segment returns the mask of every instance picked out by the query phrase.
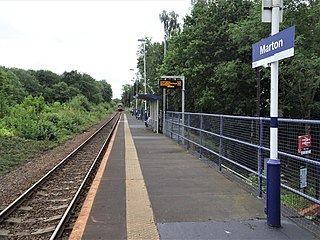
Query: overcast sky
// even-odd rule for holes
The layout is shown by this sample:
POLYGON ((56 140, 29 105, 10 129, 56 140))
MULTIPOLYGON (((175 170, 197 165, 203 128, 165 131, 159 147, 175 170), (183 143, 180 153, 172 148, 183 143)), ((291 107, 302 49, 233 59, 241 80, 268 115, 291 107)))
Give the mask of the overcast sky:
POLYGON ((82 73, 87 73, 97 80, 105 79, 112 86, 114 98, 120 98, 122 85, 129 83, 135 74, 128 69, 136 68, 137 62, 138 39, 148 37, 157 42, 161 42, 163 38, 163 27, 159 19, 159 14, 164 10, 169 11, 174 10, 180 17, 181 24, 182 18, 190 11, 191 0, 136 0, 66 1, 0 1, 0 66, 35 70, 44 69, 60 74, 66 71, 76 70, 82 73))

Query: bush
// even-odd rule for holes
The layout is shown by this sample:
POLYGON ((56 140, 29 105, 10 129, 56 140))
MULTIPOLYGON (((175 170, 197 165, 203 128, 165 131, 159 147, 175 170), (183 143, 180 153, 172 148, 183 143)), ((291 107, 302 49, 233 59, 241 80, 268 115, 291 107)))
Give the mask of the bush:
POLYGON ((10 137, 14 136, 14 133, 11 131, 3 127, 0 127, 0 137, 10 137))
POLYGON ((82 95, 78 95, 73 98, 69 102, 68 104, 71 109, 79 111, 90 111, 92 107, 92 106, 86 97, 82 95))
POLYGON ((91 105, 85 96, 77 95, 67 103, 61 104, 59 102, 55 102, 51 105, 47 105, 44 101, 43 97, 35 97, 29 96, 25 98, 23 102, 12 107, 9 115, 2 119, 0 123, 0 136, 11 136, 15 135, 25 139, 59 141, 64 140, 76 133, 78 133, 89 127, 93 124, 98 122, 107 115, 112 108, 107 104, 91 105))
POLYGON ((58 132, 57 128, 52 122, 43 120, 37 123, 36 141, 37 140, 49 140, 53 141, 58 139, 58 132))

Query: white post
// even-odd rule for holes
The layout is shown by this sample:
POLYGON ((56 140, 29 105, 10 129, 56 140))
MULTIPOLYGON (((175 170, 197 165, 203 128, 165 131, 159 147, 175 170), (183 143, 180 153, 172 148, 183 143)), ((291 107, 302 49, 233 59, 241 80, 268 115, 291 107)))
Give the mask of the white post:
MULTIPOLYGON (((135 79, 133 76, 133 80, 135 87, 136 85, 136 89, 133 88, 133 94, 136 90, 136 96, 138 93, 138 88, 137 83, 138 85, 138 80, 137 75, 135 79)), ((138 99, 136 97, 135 102, 135 114, 136 116, 137 107, 138 103, 137 102, 138 99)), ((134 69, 129 69, 130 71, 134 71, 134 69)))
MULTIPOLYGON (((146 76, 146 43, 144 40, 144 94, 146 94, 146 84, 147 86, 146 81, 147 81, 146 76)), ((144 106, 145 112, 147 109, 147 103, 145 99, 144 106)))
POLYGON ((159 115, 158 117, 159 111, 159 100, 156 100, 156 115, 155 113, 156 121, 156 132, 159 133, 159 115))
MULTIPOLYGON (((280 162, 278 158, 278 61, 271 63, 271 87, 270 100, 271 98, 270 107, 270 158, 267 163, 267 205, 266 209, 267 215, 267 224, 272 227, 281 227, 281 194, 280 175, 281 169, 280 162)), ((272 17, 271 36, 279 32, 280 12, 281 0, 273 0, 272 5, 272 17)))
POLYGON ((138 82, 136 79, 136 99, 135 100, 136 110, 137 112, 138 106, 138 101, 137 97, 138 93, 138 87, 137 86, 138 82))
MULTIPOLYGON (((143 39, 138 39, 138 41, 143 42, 144 54, 144 94, 146 94, 146 84, 147 86, 146 81, 147 81, 146 76, 146 40, 145 38, 143 39)), ((147 103, 145 99, 144 102, 144 119, 145 117, 146 112, 147 108, 147 103)), ((146 120, 145 118, 144 120, 146 120)))
MULTIPOLYGON (((165 134, 165 123, 166 119, 165 121, 166 105, 166 88, 164 88, 163 91, 163 115, 162 113, 163 118, 162 131, 163 134, 165 134)), ((166 50, 167 52, 166 45, 166 33, 164 36, 164 60, 166 56, 166 50)))
MULTIPOLYGON (((270 159, 278 159, 278 61, 271 63, 271 90, 270 97, 271 101, 270 110, 271 123, 270 128, 270 159)), ((279 32, 280 9, 280 0, 273 0, 272 17, 272 24, 271 35, 273 35, 279 32)))

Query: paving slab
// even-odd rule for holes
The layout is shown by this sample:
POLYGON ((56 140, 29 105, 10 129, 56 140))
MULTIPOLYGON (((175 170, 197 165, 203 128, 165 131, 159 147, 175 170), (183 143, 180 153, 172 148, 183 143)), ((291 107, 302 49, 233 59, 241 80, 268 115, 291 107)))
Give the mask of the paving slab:
MULTIPOLYGON (((126 148, 124 133, 125 120, 122 119, 102 178, 85 228, 84 234, 81 239, 125 239, 130 238, 128 231, 128 214, 132 223, 136 223, 145 211, 136 211, 127 203, 131 201, 128 192, 128 183, 135 185, 134 182, 127 181, 126 176, 127 159, 135 152, 135 158, 139 163, 142 173, 139 177, 139 182, 144 181, 143 187, 134 186, 147 191, 148 200, 148 208, 152 208, 153 218, 151 224, 155 222, 160 239, 192 239, 196 240, 209 239, 246 239, 250 240, 267 239, 281 240, 286 239, 317 239, 313 234, 301 228, 283 217, 281 228, 272 228, 267 225, 266 216, 264 212, 265 203, 264 199, 260 199, 245 190, 237 183, 225 177, 215 168, 210 167, 207 163, 188 153, 183 147, 164 135, 155 133, 145 127, 143 121, 138 120, 131 116, 127 115, 131 135, 134 144, 130 144, 130 149, 126 148)), ((135 232, 136 236, 143 236, 145 229, 141 229, 141 233, 135 232)), ((137 191, 132 185, 131 195, 135 195, 137 191)), ((140 201, 136 201, 138 208, 140 201)))
POLYGON ((282 228, 271 228, 267 226, 266 221, 262 220, 246 220, 244 221, 226 221, 222 222, 212 221, 205 222, 169 223, 158 223, 158 229, 162 240, 176 239, 195 240, 213 239, 214 240, 237 240, 241 239, 250 240, 294 240, 317 239, 317 238, 308 232, 298 227, 293 223, 289 221, 282 221, 282 228))
POLYGON ((239 184, 228 179, 216 169, 211 167, 205 162, 188 153, 184 148, 169 138, 161 134, 156 134, 146 128, 138 127, 140 121, 128 116, 129 125, 137 151, 140 164, 161 239, 316 239, 313 235, 286 219, 282 220, 282 228, 271 228, 267 226, 264 210, 265 206, 265 199, 260 199, 243 189, 239 184))

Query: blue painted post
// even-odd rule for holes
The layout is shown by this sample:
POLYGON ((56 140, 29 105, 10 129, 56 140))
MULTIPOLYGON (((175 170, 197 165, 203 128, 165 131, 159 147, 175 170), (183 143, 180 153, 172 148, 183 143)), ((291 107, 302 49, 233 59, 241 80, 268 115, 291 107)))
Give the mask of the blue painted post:
POLYGON ((178 117, 178 144, 180 144, 180 133, 181 135, 180 128, 181 128, 180 123, 181 125, 180 117, 181 117, 179 112, 178 117))
POLYGON ((202 153, 203 137, 203 131, 202 133, 203 127, 203 116, 201 113, 200 118, 200 146, 199 153, 199 157, 202 158, 202 153))
POLYGON ((147 110, 144 110, 144 121, 146 122, 148 118, 148 114, 147 110))
POLYGON ((170 113, 167 113, 166 117, 168 118, 166 119, 167 123, 166 128, 168 137, 171 137, 170 126, 172 124, 170 124, 172 120, 170 118, 170 113))
POLYGON ((188 126, 187 131, 187 141, 188 139, 187 145, 187 149, 190 149, 189 132, 190 130, 190 114, 188 114, 187 122, 188 126))
POLYGON ((223 144, 223 137, 222 139, 223 133, 223 117, 224 116, 220 115, 220 136, 219 151, 219 171, 222 171, 222 152, 223 154, 222 149, 223 151, 222 147, 223 148, 222 142, 223 144))
POLYGON ((258 193, 258 197, 261 198, 262 198, 262 194, 263 180, 262 176, 263 174, 263 170, 264 164, 262 156, 263 138, 263 122, 261 118, 260 117, 259 124, 260 128, 259 135, 259 141, 258 158, 258 193))
POLYGON ((168 129, 166 127, 168 123, 167 117, 166 114, 168 113, 164 112, 164 124, 163 128, 165 132, 165 135, 168 136, 168 129))
POLYGON ((319 168, 319 167, 317 164, 315 167, 315 172, 316 178, 315 176, 316 180, 315 193, 315 198, 318 199, 319 199, 319 171, 320 173, 319 168))
POLYGON ((267 206, 266 210, 267 216, 267 224, 272 227, 281 227, 281 218, 280 197, 280 162, 279 160, 269 159, 267 163, 267 206))
POLYGON ((168 116, 167 112, 163 113, 166 115, 164 115, 165 119, 165 127, 164 130, 165 128, 165 133, 168 138, 169 136, 169 114, 168 116))
MULTIPOLYGON (((278 70, 279 66, 278 61, 274 61, 276 62, 271 62, 271 77, 270 100, 270 159, 267 164, 267 222, 269 226, 276 227, 281 227, 280 196, 280 161, 278 158, 278 70)), ((274 35, 279 32, 280 13, 281 1, 279 0, 272 0, 272 12, 271 31, 271 35, 274 35)))
POLYGON ((171 119, 171 133, 170 131, 171 135, 171 140, 172 138, 173 126, 174 116, 172 112, 171 119))

